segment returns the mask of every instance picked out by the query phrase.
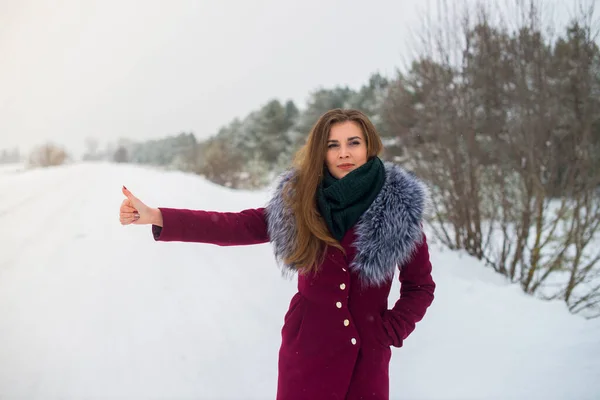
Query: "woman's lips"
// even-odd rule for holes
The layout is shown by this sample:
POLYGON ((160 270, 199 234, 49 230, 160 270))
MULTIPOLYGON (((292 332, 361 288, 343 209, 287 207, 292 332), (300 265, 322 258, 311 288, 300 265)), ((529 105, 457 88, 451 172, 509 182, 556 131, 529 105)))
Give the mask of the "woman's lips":
POLYGON ((351 169, 353 166, 353 164, 340 164, 342 165, 338 165, 338 168, 345 170, 351 169))

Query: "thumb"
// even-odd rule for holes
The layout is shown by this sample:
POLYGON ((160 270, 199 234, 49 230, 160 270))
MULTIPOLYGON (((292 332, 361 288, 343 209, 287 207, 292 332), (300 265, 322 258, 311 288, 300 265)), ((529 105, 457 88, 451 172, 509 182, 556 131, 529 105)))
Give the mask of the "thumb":
POLYGON ((122 188, 122 192, 129 200, 133 202, 137 201, 137 199, 124 185, 122 188))

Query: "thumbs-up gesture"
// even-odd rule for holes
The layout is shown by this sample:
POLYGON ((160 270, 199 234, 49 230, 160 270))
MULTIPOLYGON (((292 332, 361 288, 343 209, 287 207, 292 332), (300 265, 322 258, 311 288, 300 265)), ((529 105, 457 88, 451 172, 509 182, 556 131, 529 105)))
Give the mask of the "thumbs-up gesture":
POLYGON ((136 197, 123 185, 122 192, 126 197, 123 201, 120 207, 120 221, 122 225, 127 225, 132 224, 141 225, 157 223, 158 219, 156 213, 160 213, 160 210, 149 207, 136 197))

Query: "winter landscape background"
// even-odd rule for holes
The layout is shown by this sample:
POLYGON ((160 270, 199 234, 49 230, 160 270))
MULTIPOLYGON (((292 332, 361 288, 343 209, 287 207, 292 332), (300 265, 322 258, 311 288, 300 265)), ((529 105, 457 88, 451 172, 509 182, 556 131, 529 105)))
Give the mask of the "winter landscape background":
MULTIPOLYGON (((317 118, 331 108, 357 108, 370 116, 385 144, 382 159, 400 164, 429 183, 433 202, 426 225, 437 289, 434 304, 402 349, 394 349, 391 370, 391 399, 600 399, 600 350, 600 61, 598 0, 391 1, 373 0, 369 6, 353 1, 247 2, 232 0, 208 3, 184 0, 169 3, 128 0, 98 2, 27 0, 0 4, 0 260, 0 399, 269 399, 275 396, 280 330, 296 281, 282 279, 269 245, 222 248, 208 244, 154 243, 149 227, 121 226, 117 218, 123 184, 148 205, 229 211, 265 205, 275 177, 289 166, 317 118)), ((396 281, 388 302, 393 305, 400 290, 396 281)))

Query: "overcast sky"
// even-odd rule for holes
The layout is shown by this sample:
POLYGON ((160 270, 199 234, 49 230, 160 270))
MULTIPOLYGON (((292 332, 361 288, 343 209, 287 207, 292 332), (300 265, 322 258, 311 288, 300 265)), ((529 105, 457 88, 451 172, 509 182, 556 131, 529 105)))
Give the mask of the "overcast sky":
POLYGON ((291 99, 303 108, 310 91, 342 84, 358 89, 374 71, 390 77, 409 57, 411 33, 419 29, 421 16, 437 0, 375 0, 363 1, 297 0, 162 0, 97 0, 0 0, 0 148, 19 146, 24 150, 49 140, 80 152, 87 136, 99 137, 102 143, 122 137, 141 140, 192 131, 200 138, 215 134, 219 127, 258 108, 272 98, 291 99))

